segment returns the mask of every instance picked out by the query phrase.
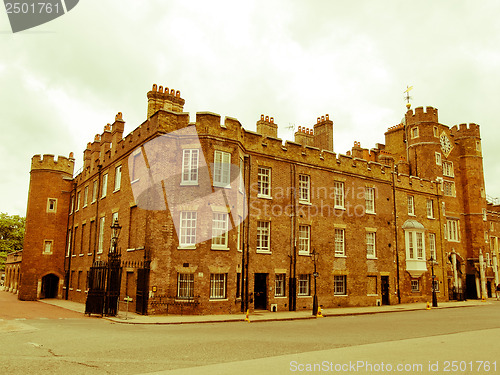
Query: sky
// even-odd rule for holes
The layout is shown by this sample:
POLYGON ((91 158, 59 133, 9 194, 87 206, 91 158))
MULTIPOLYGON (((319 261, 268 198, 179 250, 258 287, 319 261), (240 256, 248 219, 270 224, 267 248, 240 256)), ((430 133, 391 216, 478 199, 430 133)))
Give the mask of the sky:
POLYGON ((496 0, 464 1, 338 0, 197 1, 81 0, 73 10, 53 21, 23 32, 12 33, 5 10, 0 7, 0 212, 25 216, 26 211, 31 157, 36 154, 75 155, 77 171, 81 166, 86 144, 122 111, 127 135, 147 118, 147 93, 154 83, 178 90, 186 101, 184 108, 194 122, 196 112, 208 111, 239 119, 245 129, 254 130, 261 114, 272 116, 278 125, 278 137, 293 141, 293 126, 313 126, 317 117, 328 114, 334 123, 334 151, 343 154, 358 140, 365 149, 384 142, 384 131, 400 122, 406 112, 404 95, 407 85, 412 86, 412 107, 431 106, 438 109, 440 123, 450 126, 462 123, 478 123, 481 127, 486 193, 500 199, 500 168, 496 141, 500 136, 497 113, 500 83, 500 3, 496 0))

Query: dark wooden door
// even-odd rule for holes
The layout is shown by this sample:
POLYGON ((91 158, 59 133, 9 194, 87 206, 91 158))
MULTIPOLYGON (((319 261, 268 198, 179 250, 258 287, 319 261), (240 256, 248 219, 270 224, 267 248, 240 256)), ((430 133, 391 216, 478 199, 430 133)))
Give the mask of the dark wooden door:
POLYGON ((381 284, 382 304, 384 305, 388 305, 390 304, 389 293, 389 276, 381 276, 381 284))
POLYGON ((263 273, 256 273, 254 283, 254 309, 267 309, 267 274, 263 273))
POLYGON ((147 313, 148 302, 149 284, 149 268, 138 268, 137 271, 137 278, 136 301, 136 313, 144 315, 148 314, 147 313))

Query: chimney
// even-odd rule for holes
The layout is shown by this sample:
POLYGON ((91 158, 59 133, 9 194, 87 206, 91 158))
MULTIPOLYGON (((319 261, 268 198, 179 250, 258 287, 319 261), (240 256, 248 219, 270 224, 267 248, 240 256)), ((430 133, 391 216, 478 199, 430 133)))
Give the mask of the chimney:
POLYGON ((327 150, 333 152, 333 122, 329 119, 329 115, 327 114, 324 116, 317 118, 317 122, 314 126, 314 146, 322 150, 327 150))
POLYGON ((277 132, 278 128, 278 126, 274 123, 274 119, 273 117, 265 116, 262 114, 260 119, 257 123, 257 133, 258 133, 266 137, 272 137, 277 138, 278 136, 277 132))
POLYGON ((115 152, 119 141, 123 138, 124 126, 125 128, 125 123, 122 118, 122 114, 123 113, 119 112, 118 113, 115 117, 115 121, 112 125, 111 130, 111 136, 112 148, 115 152))
POLYGON ((183 112, 183 108, 185 101, 180 95, 180 91, 167 88, 169 87, 158 86, 154 84, 151 91, 147 92, 148 104, 148 109, 147 114, 148 118, 154 115, 157 111, 162 110, 167 110, 177 112, 183 112))
POLYGON ((314 133, 313 129, 306 128, 306 127, 299 126, 297 132, 295 132, 294 137, 295 142, 305 146, 314 146, 314 133))

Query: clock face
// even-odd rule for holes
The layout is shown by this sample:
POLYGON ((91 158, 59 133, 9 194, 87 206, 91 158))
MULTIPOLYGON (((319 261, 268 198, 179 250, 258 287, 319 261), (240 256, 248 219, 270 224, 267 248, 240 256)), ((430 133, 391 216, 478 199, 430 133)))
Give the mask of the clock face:
POLYGON ((447 156, 450 152, 452 148, 451 142, 450 141, 446 135, 446 134, 443 133, 440 137, 440 140, 441 148, 444 154, 447 156))

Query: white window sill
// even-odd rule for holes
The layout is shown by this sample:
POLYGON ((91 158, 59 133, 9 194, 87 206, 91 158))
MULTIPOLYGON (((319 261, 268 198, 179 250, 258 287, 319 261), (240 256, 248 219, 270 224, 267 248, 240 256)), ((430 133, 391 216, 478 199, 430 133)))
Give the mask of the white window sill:
POLYGON ((379 258, 371 256, 367 256, 367 259, 373 260, 377 260, 379 258))
POLYGON ((178 246, 177 249, 180 250, 195 250, 196 248, 196 246, 195 245, 192 245, 188 246, 178 246))
POLYGON ((133 184, 137 183, 140 179, 139 178, 132 181, 131 180, 131 184, 133 184))
MULTIPOLYGON (((71 257, 76 257, 76 254, 72 254, 71 257)), ((47 254, 46 252, 45 254, 47 254)))
POLYGON ((427 219, 433 220, 437 219, 435 217, 431 217, 427 216, 427 219))
POLYGON ((287 298, 287 296, 274 296, 275 299, 283 299, 287 298))
POLYGON ((310 298, 313 296, 309 295, 297 295, 297 298, 310 298))
POLYGON ((376 297, 380 296, 377 294, 367 294, 367 296, 376 297))
POLYGON ((365 211, 366 214, 375 215, 376 215, 376 212, 372 211, 365 211))
POLYGON ((311 206, 312 204, 310 201, 302 200, 299 199, 299 204, 301 204, 311 206))
POLYGON ((199 186, 198 181, 192 181, 194 182, 186 181, 182 181, 180 184, 180 186, 199 186))
POLYGON ((230 184, 224 185, 226 184, 220 184, 214 183, 213 186, 214 187, 227 189, 231 189, 231 185, 230 184))
POLYGON ((228 301, 228 299, 226 298, 217 299, 215 298, 211 298, 210 297, 209 302, 221 302, 228 301))
POLYGON ((113 193, 119 192, 120 190, 120 188, 115 190, 114 189, 113 193))
POLYGON ((73 288, 71 287, 68 289, 71 291, 73 291, 73 288))
POLYGON ((346 297, 349 295, 345 294, 334 294, 334 297, 346 297))
POLYGON ((92 254, 91 252, 86 255, 90 256, 92 255, 92 254))
POLYGON ((227 246, 213 245, 211 246, 211 250, 230 251, 228 250, 230 250, 227 246))
POLYGON ((299 250, 298 255, 301 256, 309 256, 311 255, 310 252, 300 252, 299 250))
POLYGON ((417 216, 413 213, 408 213, 408 216, 416 217, 417 216))
POLYGON ((343 206, 334 206, 334 209, 341 210, 345 210, 347 209, 343 206))
POLYGON ((272 253, 271 251, 257 250, 256 253, 259 254, 272 254, 272 253))
POLYGON ((81 289, 76 289, 76 292, 81 292, 81 289))
POLYGON ((345 255, 335 254, 335 258, 347 258, 347 256, 345 255))
POLYGON ((80 253, 79 256, 82 257, 85 255, 82 253, 80 253))
POLYGON ((272 196, 268 195, 257 194, 258 199, 259 198, 272 200, 272 196))

